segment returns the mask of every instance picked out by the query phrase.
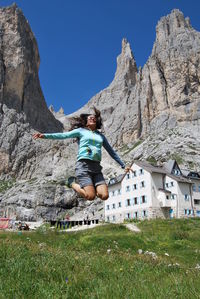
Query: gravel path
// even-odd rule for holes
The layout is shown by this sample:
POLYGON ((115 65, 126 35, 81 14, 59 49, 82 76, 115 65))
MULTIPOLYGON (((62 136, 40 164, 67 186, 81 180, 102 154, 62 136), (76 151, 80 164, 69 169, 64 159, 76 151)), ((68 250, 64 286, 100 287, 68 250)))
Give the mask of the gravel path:
POLYGON ((141 232, 141 231, 135 224, 129 223, 130 224, 125 224, 125 225, 130 231, 137 232, 141 232))

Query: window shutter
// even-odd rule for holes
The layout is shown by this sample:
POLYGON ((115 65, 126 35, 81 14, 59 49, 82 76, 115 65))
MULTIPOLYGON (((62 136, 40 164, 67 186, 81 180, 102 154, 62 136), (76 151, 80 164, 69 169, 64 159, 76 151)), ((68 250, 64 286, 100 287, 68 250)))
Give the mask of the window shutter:
POLYGON ((145 203, 147 203, 147 196, 145 194, 145 203))
POLYGON ((142 195, 140 198, 140 204, 142 204, 142 195))

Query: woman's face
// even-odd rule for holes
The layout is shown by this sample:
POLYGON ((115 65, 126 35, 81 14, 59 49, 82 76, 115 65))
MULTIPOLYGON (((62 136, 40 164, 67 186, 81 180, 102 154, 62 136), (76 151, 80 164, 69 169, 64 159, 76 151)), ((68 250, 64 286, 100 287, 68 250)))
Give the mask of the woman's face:
POLYGON ((86 126, 92 128, 92 129, 96 128, 96 116, 94 115, 89 115, 87 118, 87 122, 86 126))

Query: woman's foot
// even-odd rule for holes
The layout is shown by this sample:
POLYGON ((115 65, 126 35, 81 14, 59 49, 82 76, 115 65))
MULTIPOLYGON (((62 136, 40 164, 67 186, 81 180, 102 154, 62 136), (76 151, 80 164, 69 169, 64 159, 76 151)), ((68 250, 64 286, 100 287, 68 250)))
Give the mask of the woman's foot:
POLYGON ((67 183, 66 185, 70 188, 72 188, 72 184, 76 182, 76 177, 72 176, 68 178, 67 183))

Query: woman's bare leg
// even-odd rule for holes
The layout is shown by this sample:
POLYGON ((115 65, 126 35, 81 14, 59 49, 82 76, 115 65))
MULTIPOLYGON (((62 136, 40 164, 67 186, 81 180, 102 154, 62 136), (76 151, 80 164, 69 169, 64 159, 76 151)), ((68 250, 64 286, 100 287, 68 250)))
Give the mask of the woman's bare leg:
POLYGON ((95 188, 91 185, 92 186, 87 186, 83 188, 80 187, 80 185, 74 182, 75 183, 71 183, 73 184, 71 185, 74 190, 79 194, 86 199, 91 201, 95 199, 96 195, 95 188))
POLYGON ((101 185, 98 185, 96 188, 96 192, 97 196, 101 198, 103 200, 107 200, 109 196, 108 189, 107 185, 105 184, 101 185))

